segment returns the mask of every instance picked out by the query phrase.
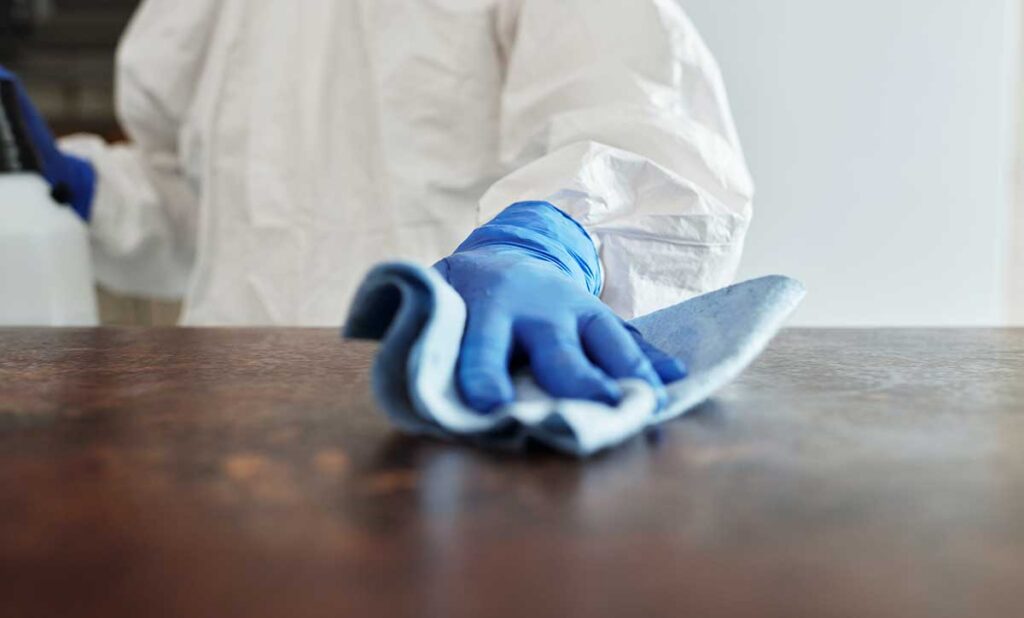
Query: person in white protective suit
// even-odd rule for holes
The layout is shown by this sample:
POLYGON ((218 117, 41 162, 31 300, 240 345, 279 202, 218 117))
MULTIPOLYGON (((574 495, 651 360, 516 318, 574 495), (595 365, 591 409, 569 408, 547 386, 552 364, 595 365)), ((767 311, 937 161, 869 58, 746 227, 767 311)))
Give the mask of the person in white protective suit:
POLYGON ((184 301, 184 325, 338 325, 362 275, 378 261, 400 259, 436 263, 470 307, 470 329, 481 333, 475 348, 467 341, 460 384, 474 406, 486 410, 509 400, 506 363, 520 342, 540 373, 557 374, 541 384, 556 395, 615 398, 614 378, 641 377, 665 381, 683 376, 641 341, 633 348, 606 316, 634 317, 728 284, 735 274, 751 214, 752 189, 718 66, 676 0, 146 0, 136 12, 117 55, 117 109, 130 142, 111 145, 92 135, 61 140, 61 153, 89 164, 96 175, 81 213, 90 221, 97 275, 103 286, 121 293, 184 301), (508 290, 545 290, 547 306, 488 311, 487 302, 524 302, 492 289, 519 258, 546 264, 573 285, 522 279, 508 290), (580 300, 579 316, 545 320, 550 305, 573 305, 561 293, 599 295, 604 304, 580 300), (620 344, 621 365, 586 340, 595 315, 594 337, 620 344), (539 367, 545 340, 556 342, 554 367, 539 367))

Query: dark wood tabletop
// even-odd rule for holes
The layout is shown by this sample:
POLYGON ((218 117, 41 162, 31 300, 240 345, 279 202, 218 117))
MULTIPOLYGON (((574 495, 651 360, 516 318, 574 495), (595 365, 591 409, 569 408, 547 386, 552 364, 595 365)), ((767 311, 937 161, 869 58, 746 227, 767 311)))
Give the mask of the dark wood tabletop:
POLYGON ((375 346, 343 342, 330 330, 0 330, 0 616, 289 616, 495 616, 907 617, 1020 615, 1024 591, 1024 330, 793 330, 784 332, 744 376, 687 418, 669 424, 663 433, 582 463, 542 451, 516 457, 401 436, 392 430, 369 396, 368 373, 375 346))

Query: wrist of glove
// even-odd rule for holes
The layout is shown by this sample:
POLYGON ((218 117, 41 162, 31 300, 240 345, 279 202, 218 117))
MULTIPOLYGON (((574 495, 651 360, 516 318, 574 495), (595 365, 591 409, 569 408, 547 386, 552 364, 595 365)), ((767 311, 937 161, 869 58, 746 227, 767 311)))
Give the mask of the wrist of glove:
POLYGON ((474 232, 452 255, 434 266, 466 301, 467 321, 456 379, 467 405, 486 413, 516 399, 511 373, 519 364, 528 364, 537 383, 554 397, 595 400, 615 405, 624 394, 618 380, 631 378, 645 380, 662 394, 664 384, 685 378, 684 364, 652 347, 598 299, 601 285, 600 261, 594 243, 580 225, 548 202, 527 202, 511 205, 492 221, 474 232))
POLYGON ((503 254, 527 260, 534 259, 554 266, 594 296, 599 296, 601 289, 601 268, 598 254, 593 242, 582 226, 548 202, 521 202, 509 207, 490 222, 474 231, 456 250, 456 255, 475 251, 493 255, 503 254))
POLYGON ((92 164, 83 159, 61 152, 49 128, 31 101, 17 77, 0 65, 0 97, 6 122, 11 130, 17 132, 23 139, 14 138, 13 143, 32 150, 22 157, 26 165, 26 171, 39 171, 52 188, 54 200, 69 205, 85 221, 89 221, 96 187, 96 172, 92 164))

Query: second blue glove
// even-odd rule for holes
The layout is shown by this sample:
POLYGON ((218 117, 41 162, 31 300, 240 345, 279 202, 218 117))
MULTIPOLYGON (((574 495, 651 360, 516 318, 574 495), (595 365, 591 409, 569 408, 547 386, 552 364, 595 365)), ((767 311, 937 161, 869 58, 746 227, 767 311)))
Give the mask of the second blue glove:
POLYGON ((49 128, 29 98, 16 75, 0 65, 0 103, 11 120, 19 122, 38 158, 39 171, 53 188, 54 198, 69 205, 85 221, 90 220, 96 181, 96 173, 91 163, 77 157, 64 153, 59 149, 49 128))

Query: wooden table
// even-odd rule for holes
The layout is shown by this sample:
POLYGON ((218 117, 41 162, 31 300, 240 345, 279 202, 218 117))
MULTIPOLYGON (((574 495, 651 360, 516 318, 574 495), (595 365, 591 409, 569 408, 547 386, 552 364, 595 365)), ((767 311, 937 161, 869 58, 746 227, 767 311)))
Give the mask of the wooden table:
POLYGON ((16 330, 0 331, 0 616, 361 616, 644 616, 912 617, 1021 615, 1024 598, 1024 331, 788 330, 744 377, 688 418, 671 424, 660 441, 640 440, 586 463, 543 453, 512 457, 401 437, 376 411, 366 383, 374 346, 339 342, 334 332, 317 330, 16 330))

